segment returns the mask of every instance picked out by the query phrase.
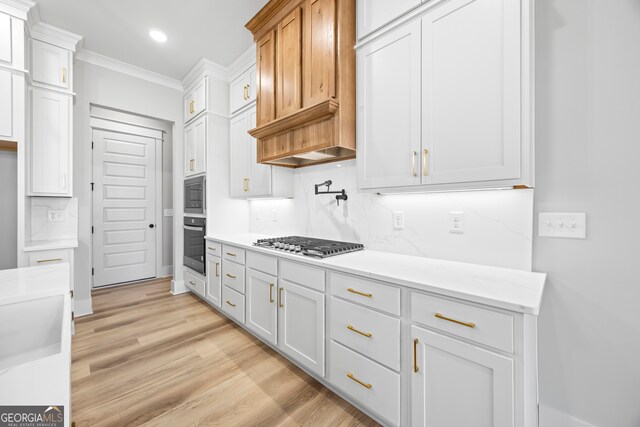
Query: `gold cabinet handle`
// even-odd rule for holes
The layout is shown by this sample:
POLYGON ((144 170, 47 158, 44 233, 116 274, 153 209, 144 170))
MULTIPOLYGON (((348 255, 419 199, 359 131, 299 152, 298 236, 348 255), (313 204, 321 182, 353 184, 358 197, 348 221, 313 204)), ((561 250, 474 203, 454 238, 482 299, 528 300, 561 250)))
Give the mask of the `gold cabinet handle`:
POLYGON ((227 299, 226 304, 227 304, 232 307, 236 307, 236 304, 233 303, 228 300, 227 299))
POLYGON ((420 372, 419 371, 419 367, 417 363, 417 348, 419 341, 417 338, 413 340, 413 354, 414 368, 413 366, 414 373, 420 372))
POLYGON ((417 176, 416 164, 417 156, 417 151, 412 151, 412 174, 414 177, 417 176))
POLYGON ((365 383, 358 379, 350 372, 348 374, 347 372, 347 377, 364 387, 368 389, 370 389, 372 388, 372 384, 368 383, 365 383))
POLYGON ((190 284, 194 287, 196 287, 196 284, 194 282, 190 281, 189 280, 189 284, 190 284))
POLYGON ((190 171, 194 171, 195 167, 195 159, 191 159, 189 165, 190 165, 189 168, 190 166, 190 171))
POLYGON ((366 333, 359 330, 355 328, 351 325, 348 325, 347 328, 348 329, 352 331, 368 338, 370 338, 372 337, 372 333, 366 333))
POLYGON ((37 260, 37 263, 46 263, 55 262, 59 262, 63 261, 62 258, 54 258, 56 259, 51 259, 37 260))
POLYGON ((217 250, 213 247, 208 247, 208 249, 215 252, 217 250))
POLYGON ((428 149, 424 149, 423 152, 423 174, 424 176, 428 176, 428 164, 427 159, 428 153, 428 149))
POLYGON ((189 106, 190 113, 193 114, 195 111, 195 100, 191 100, 189 106))
POLYGON ((248 192, 249 190, 249 180, 248 178, 244 178, 244 192, 248 192))
POLYGON ((281 286, 278 290, 278 296, 279 306, 280 308, 284 308, 283 299, 282 293, 283 289, 281 286))
POLYGON ((270 284, 269 299, 270 303, 274 303, 274 299, 273 294, 274 284, 270 284))
POLYGON ((220 273, 219 266, 220 268, 220 263, 216 262, 216 267, 215 271, 216 277, 220 277, 220 273))
POLYGON ((229 256, 236 257, 236 254, 234 253, 227 252, 226 254, 229 256))
POLYGON ((67 82, 67 69, 68 68, 64 67, 62 69, 62 82, 65 83, 67 82))
POLYGON ((451 318, 445 316, 439 313, 436 313, 435 316, 437 318, 451 322, 464 326, 471 328, 475 328, 476 324, 472 322, 465 322, 461 321, 451 318))
POLYGON ((226 276, 233 279, 236 279, 236 276, 234 275, 230 275, 232 274, 227 273, 226 276))
POLYGON ((250 98, 250 84, 247 84, 246 87, 246 100, 249 100, 250 98))
POLYGON ((347 291, 358 295, 370 298, 372 297, 372 294, 370 293, 364 293, 356 290, 352 288, 347 288, 347 291))
POLYGON ((243 89, 243 96, 244 100, 248 100, 249 98, 248 92, 249 86, 250 85, 245 85, 243 89))

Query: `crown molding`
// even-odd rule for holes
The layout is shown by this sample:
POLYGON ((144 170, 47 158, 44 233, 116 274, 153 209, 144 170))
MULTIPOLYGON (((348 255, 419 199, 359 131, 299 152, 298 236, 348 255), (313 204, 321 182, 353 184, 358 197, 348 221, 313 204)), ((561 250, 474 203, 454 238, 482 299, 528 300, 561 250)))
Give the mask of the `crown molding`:
POLYGON ((36 6, 36 2, 29 0, 0 0, 0 12, 2 12, 26 21, 28 16, 29 11, 36 6))
POLYGON ((234 80, 247 70, 256 64, 256 46, 254 42, 228 67, 229 80, 230 82, 234 80))
POLYGON ((197 81, 201 79, 205 75, 223 82, 228 83, 229 81, 229 72, 227 68, 205 58, 201 58, 196 64, 185 76, 182 80, 183 87, 187 90, 197 81))
POLYGON ((146 69, 123 62, 94 52, 82 48, 76 55, 77 60, 112 70, 121 73, 125 74, 179 91, 183 91, 183 85, 181 81, 146 69))
POLYGON ((30 32, 31 38, 44 42, 75 52, 79 44, 84 37, 43 22, 39 22, 30 27, 30 32))

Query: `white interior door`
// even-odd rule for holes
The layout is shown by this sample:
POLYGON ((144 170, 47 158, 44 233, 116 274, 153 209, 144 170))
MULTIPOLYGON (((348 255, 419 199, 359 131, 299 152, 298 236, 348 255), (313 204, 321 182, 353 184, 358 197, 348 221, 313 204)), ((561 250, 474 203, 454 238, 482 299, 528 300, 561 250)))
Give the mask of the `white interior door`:
POLYGON ((156 143, 157 139, 101 130, 93 130, 93 155, 94 190, 93 195, 93 251, 94 287, 102 286, 156 277, 156 143))

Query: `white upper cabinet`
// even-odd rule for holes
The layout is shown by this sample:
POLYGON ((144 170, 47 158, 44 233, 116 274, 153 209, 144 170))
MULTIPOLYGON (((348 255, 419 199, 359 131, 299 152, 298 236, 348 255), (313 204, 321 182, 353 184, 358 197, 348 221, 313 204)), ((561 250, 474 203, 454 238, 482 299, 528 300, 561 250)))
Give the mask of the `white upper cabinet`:
POLYGON ((71 80, 72 78, 72 69, 71 65, 72 59, 72 54, 69 50, 36 40, 32 40, 31 45, 32 59, 32 81, 41 83, 66 89, 72 88, 71 80))
POLYGON ((514 375, 514 360, 467 343, 438 334, 412 325, 411 332, 413 343, 413 364, 411 372, 411 425, 415 427, 446 426, 502 427, 513 427, 515 412, 514 375))
POLYGON ((248 134, 249 130, 254 128, 256 124, 256 110, 255 106, 231 118, 230 124, 230 193, 232 197, 293 197, 293 169, 276 167, 258 163, 257 158, 257 145, 255 139, 248 134))
POLYGON ((423 73, 422 87, 423 145, 426 164, 422 175, 424 184, 443 184, 516 179, 521 176, 521 96, 520 3, 513 0, 450 0, 430 11, 422 19, 423 41, 422 45, 423 73))
POLYGON ((230 108, 231 114, 233 114, 244 107, 255 101, 256 97, 256 86, 257 82, 256 65, 253 66, 231 82, 230 87, 230 108))
POLYGON ((24 21, 21 20, 4 13, 0 13, 0 65, 10 67, 22 71, 25 66, 25 36, 24 21))
POLYGON ((0 13, 0 61, 6 63, 12 63, 12 45, 11 16, 7 15, 3 13, 0 13))
POLYGON ((72 197, 72 184, 71 115, 71 96, 65 94, 34 88, 31 91, 31 116, 32 136, 28 153, 30 180, 29 195, 72 197))
POLYGON ((208 82, 206 78, 202 78, 190 91, 188 91, 184 98, 184 122, 187 123, 207 109, 208 100, 207 91, 208 82))
POLYGON ((357 36, 359 40, 390 22, 407 12, 415 8, 421 4, 421 0, 357 0, 357 36))
MULTIPOLYGON (((506 188, 516 186, 533 186, 533 115, 531 106, 532 68, 530 0, 436 0, 425 2, 411 12, 411 16, 390 30, 383 28, 369 37, 358 48, 358 163, 359 189, 399 191, 459 190, 483 188, 506 188)), ((359 22, 366 19, 376 2, 360 2, 359 7, 359 22)))
POLYGON ((373 188, 416 185, 420 183, 419 159, 421 147, 421 96, 420 92, 421 72, 421 21, 415 21, 396 30, 367 45, 357 52, 358 72, 357 109, 358 161, 359 184, 360 188, 373 188))
POLYGON ((185 177, 201 174, 206 172, 206 153, 207 133, 208 119, 206 115, 201 117, 192 123, 185 127, 185 151, 184 155, 185 167, 185 177))
POLYGON ((7 140, 15 140, 15 135, 14 122, 18 114, 17 109, 16 97, 17 95, 14 91, 12 74, 11 71, 5 70, 0 70, 0 139, 7 140))

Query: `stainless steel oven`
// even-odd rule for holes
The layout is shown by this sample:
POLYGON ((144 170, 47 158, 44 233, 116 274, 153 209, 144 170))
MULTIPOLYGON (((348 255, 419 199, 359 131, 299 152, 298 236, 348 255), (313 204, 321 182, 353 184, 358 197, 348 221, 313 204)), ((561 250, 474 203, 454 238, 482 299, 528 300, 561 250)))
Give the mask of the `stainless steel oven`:
POLYGON ((184 257, 183 264, 195 271, 203 275, 206 275, 205 251, 206 219, 199 217, 184 217, 184 257))
POLYGON ((189 214, 205 214, 206 177, 202 176, 188 179, 184 180, 184 213, 189 214))

